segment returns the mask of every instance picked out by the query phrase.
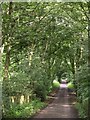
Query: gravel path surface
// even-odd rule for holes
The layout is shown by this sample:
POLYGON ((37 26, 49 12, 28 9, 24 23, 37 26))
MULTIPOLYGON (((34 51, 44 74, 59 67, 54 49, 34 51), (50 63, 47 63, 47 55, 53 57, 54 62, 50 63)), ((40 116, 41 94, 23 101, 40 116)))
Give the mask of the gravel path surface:
POLYGON ((59 94, 56 94, 54 101, 50 104, 44 109, 39 112, 40 113, 33 118, 78 118, 78 113, 74 106, 75 102, 76 102, 76 98, 75 95, 71 94, 73 95, 69 95, 67 88, 67 86, 64 82, 64 84, 61 84, 60 89, 58 93, 59 94))

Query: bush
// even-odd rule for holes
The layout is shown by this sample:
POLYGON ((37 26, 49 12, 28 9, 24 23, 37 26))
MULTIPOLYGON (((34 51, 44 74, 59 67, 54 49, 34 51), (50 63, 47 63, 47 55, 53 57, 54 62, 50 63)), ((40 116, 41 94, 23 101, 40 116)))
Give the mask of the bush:
POLYGON ((88 104, 88 102, 90 98, 89 87, 90 81, 89 83, 90 78, 90 74, 88 72, 88 67, 86 64, 82 66, 78 71, 76 75, 77 85, 77 101, 78 101, 76 105, 78 109, 80 117, 83 118, 88 117, 88 111, 89 113, 88 107, 89 109, 88 104))
POLYGON ((87 109, 86 109, 87 107, 86 106, 87 106, 87 102, 86 103, 84 103, 84 105, 78 102, 77 102, 77 104, 75 105, 79 112, 79 116, 80 118, 86 118, 87 117, 87 109), (85 105, 85 106, 84 106, 85 105))
POLYGON ((44 103, 37 99, 34 100, 29 103, 25 103, 21 105, 20 104, 18 105, 13 104, 9 110, 8 110, 6 115, 5 115, 2 117, 9 118, 7 117, 12 118, 18 118, 20 117, 23 118, 21 117, 25 118, 26 117, 27 118, 33 115, 43 107, 45 106, 45 103, 44 103))
POLYGON ((46 99, 46 90, 45 85, 42 84, 44 83, 37 83, 36 87, 35 85, 35 90, 34 91, 36 95, 36 97, 40 98, 42 100, 40 101, 45 101, 46 99))
POLYGON ((53 83, 53 87, 55 88, 59 88, 60 87, 60 83, 56 80, 54 80, 53 83))
POLYGON ((71 82, 70 81, 67 85, 68 88, 70 89, 74 89, 74 84, 71 82))

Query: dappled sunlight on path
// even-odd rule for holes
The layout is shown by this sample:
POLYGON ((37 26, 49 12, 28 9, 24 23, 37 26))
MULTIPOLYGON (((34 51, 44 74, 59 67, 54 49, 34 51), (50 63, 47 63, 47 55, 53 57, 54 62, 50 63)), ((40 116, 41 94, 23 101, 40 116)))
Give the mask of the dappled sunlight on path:
POLYGON ((60 89, 53 102, 50 104, 43 110, 37 115, 33 118, 78 118, 78 114, 76 109, 75 109, 74 105, 76 101, 76 97, 73 95, 69 95, 68 93, 67 86, 65 83, 60 85, 60 89))

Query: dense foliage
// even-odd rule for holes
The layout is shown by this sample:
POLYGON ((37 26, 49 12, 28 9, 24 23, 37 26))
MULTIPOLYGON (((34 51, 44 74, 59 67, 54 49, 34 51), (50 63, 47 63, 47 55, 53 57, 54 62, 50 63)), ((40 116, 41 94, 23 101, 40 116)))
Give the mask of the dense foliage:
POLYGON ((90 67, 90 2, 86 3, 51 3, 47 2, 43 3, 33 2, 19 2, 15 3, 12 2, 8 3, 3 3, 2 6, 2 46, 3 52, 2 56, 3 76, 3 86, 2 84, 3 92, 3 117, 25 117, 30 116, 43 106, 48 94, 52 91, 53 81, 57 76, 60 83, 62 77, 67 77, 68 81, 74 81, 77 94, 78 104, 77 102, 77 107, 79 110, 80 117, 87 117, 89 114, 88 103, 89 95, 88 90, 90 82, 89 80, 90 78, 89 72, 90 70, 89 65, 90 67), (23 110, 27 108, 27 113, 23 110))

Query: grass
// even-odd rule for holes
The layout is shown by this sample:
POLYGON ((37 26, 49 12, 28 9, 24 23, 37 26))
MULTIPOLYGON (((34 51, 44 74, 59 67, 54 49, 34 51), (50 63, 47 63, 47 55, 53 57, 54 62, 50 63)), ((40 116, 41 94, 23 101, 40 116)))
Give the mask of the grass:
POLYGON ((18 105, 13 104, 9 110, 8 110, 6 115, 3 116, 6 118, 27 118, 34 115, 36 113, 43 107, 47 105, 45 103, 40 101, 41 100, 35 99, 37 100, 33 100, 29 103, 25 103, 21 105, 20 104, 18 105))

